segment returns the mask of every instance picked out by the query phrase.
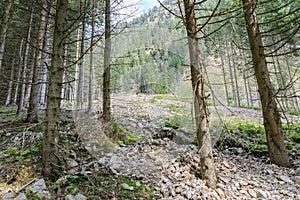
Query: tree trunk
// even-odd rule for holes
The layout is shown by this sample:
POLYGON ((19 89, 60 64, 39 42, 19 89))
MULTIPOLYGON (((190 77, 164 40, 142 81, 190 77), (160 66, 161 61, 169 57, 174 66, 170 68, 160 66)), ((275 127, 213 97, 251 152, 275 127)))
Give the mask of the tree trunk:
POLYGON ((105 40, 104 59, 104 64, 103 83, 103 119, 105 122, 109 122, 111 118, 110 99, 110 69, 111 49, 111 13, 110 0, 105 0, 105 40))
POLYGON ((227 106, 230 106, 230 103, 228 93, 228 88, 226 78, 226 74, 224 62, 223 52, 220 52, 221 62, 222 71, 224 84, 225 92, 225 96, 226 94, 225 99, 226 97, 227 106))
POLYGON ((89 84, 89 88, 88 105, 88 112, 90 115, 93 109, 93 104, 95 89, 95 72, 93 62, 93 53, 94 47, 93 49, 94 44, 94 40, 95 24, 95 0, 92 0, 92 12, 91 33, 91 38, 90 61, 90 69, 89 84))
POLYGON ((15 90, 13 102, 13 105, 16 105, 17 103, 19 88, 19 84, 20 86, 19 82, 21 78, 22 65, 23 61, 22 52, 24 40, 23 37, 20 42, 19 53, 18 69, 17 80, 15 90))
MULTIPOLYGON (((289 64, 287 55, 285 55, 285 62, 288 73, 288 79, 291 80, 291 90, 292 96, 295 96, 296 94, 295 84, 293 80, 295 78, 293 78, 289 64)), ((297 113, 299 113, 299 108, 298 97, 293 97, 293 102, 294 108, 297 113)), ((286 51, 288 50, 284 49, 284 53, 288 52, 286 51)))
POLYGON ((41 65, 39 73, 40 81, 42 82, 40 85, 40 92, 39 97, 40 95, 40 99, 39 101, 40 105, 46 105, 46 101, 47 97, 46 98, 47 88, 47 84, 46 84, 48 77, 48 68, 47 68, 49 61, 49 55, 46 53, 43 52, 49 52, 50 50, 50 36, 49 38, 50 32, 51 19, 52 11, 53 11, 52 6, 53 2, 49 2, 48 0, 47 11, 45 30, 43 47, 43 51, 41 57, 41 65))
POLYGON ((85 23, 86 9, 86 0, 84 0, 83 5, 83 16, 82 25, 81 42, 81 47, 80 52, 81 60, 79 70, 78 88, 77 99, 77 108, 81 109, 83 108, 84 100, 84 66, 85 58, 84 60, 85 46, 85 27, 86 21, 85 23))
POLYGON ((29 49, 29 44, 31 36, 32 24, 34 11, 34 7, 32 4, 31 12, 30 16, 28 29, 27 34, 26 43, 24 56, 23 63, 22 62, 23 67, 21 79, 22 83, 21 84, 21 90, 19 100, 18 108, 17 112, 17 116, 21 116, 23 114, 25 99, 26 81, 26 76, 28 63, 29 49))
POLYGON ((284 142, 284 138, 282 132, 281 121, 276 102, 275 97, 273 93, 265 56, 260 32, 255 10, 256 5, 256 1, 252 0, 242 0, 246 25, 251 51, 254 69, 258 87, 259 94, 260 96, 263 115, 264 124, 267 141, 269 154, 272 162, 278 165, 288 167, 290 166, 289 158, 285 150, 284 142))
MULTIPOLYGON (((247 108, 250 108, 250 100, 249 100, 251 97, 249 95, 248 89, 247 84, 248 86, 247 82, 249 81, 248 78, 248 71, 246 67, 244 55, 241 49, 239 49, 239 54, 242 66, 242 69, 243 79, 245 91, 245 96, 247 103, 247 108)), ((242 45, 242 40, 241 43, 242 45)))
POLYGON ((202 179, 206 181, 206 184, 210 187, 215 187, 217 182, 215 167, 213 157, 211 141, 209 127, 209 120, 207 104, 207 98, 204 91, 204 79, 201 68, 202 68, 200 58, 200 50, 198 45, 198 41, 196 27, 196 20, 194 12, 194 7, 193 0, 184 0, 185 14, 185 20, 187 32, 190 60, 192 83, 192 85, 195 96, 194 97, 195 117, 196 121, 197 133, 197 140, 199 147, 200 160, 202 176, 202 179))
POLYGON ((45 127, 45 131, 43 141, 43 158, 42 162, 43 168, 42 170, 44 175, 50 179, 55 180, 58 171, 57 167, 59 166, 58 151, 56 143, 58 142, 57 140, 59 118, 61 110, 60 109, 61 97, 62 83, 62 79, 64 71, 64 43, 66 39, 67 35, 67 20, 68 0, 57 0, 56 7, 55 24, 53 40, 52 57, 51 64, 49 72, 48 93, 46 113, 45 127))
POLYGON ((28 73, 26 79, 26 86, 24 100, 24 107, 28 107, 31 92, 32 84, 33 72, 34 68, 34 64, 35 60, 34 61, 36 50, 37 49, 33 48, 31 58, 30 64, 28 64, 28 73))
POLYGON ((0 24, 0 72, 1 74, 2 62, 4 53, 5 45, 6 36, 8 28, 9 15, 11 6, 13 1, 14 0, 6 0, 4 4, 3 11, 2 20, 0 24))
POLYGON ((233 69, 234 81, 236 92, 236 96, 237 106, 240 107, 240 94, 238 85, 237 70, 235 62, 235 58, 234 56, 235 54, 234 49, 232 44, 232 40, 230 43, 231 54, 232 58, 232 65, 233 69))
POLYGON ((43 7, 40 14, 40 21, 38 34, 37 43, 36 47, 37 47, 34 59, 33 74, 32 79, 32 83, 29 102, 29 106, 27 115, 26 122, 31 123, 37 123, 38 121, 39 97, 40 89, 40 84, 38 83, 39 79, 39 75, 38 72, 41 65, 41 60, 42 54, 41 49, 43 49, 44 39, 45 34, 46 30, 46 12, 47 4, 48 4, 46 0, 44 0, 43 7))
POLYGON ((228 60, 229 73, 230 77, 230 82, 232 91, 233 105, 235 108, 237 105, 237 103, 235 90, 235 86, 233 78, 233 74, 232 70, 231 59, 228 48, 227 40, 225 38, 224 40, 226 49, 226 53, 228 60))
MULTIPOLYGON (((74 101, 77 105, 77 97, 78 93, 77 88, 78 90, 78 85, 79 79, 78 81, 79 73, 79 67, 78 62, 76 62, 75 67, 75 73, 74 78, 75 76, 74 87, 74 101)), ((80 39, 80 29, 78 29, 77 32, 77 36, 76 49, 75 60, 77 61, 79 59, 80 39)))
POLYGON ((11 102, 12 91, 13 85, 13 81, 15 69, 15 59, 13 58, 11 71, 9 83, 7 95, 6 102, 5 101, 5 106, 9 105, 11 102))

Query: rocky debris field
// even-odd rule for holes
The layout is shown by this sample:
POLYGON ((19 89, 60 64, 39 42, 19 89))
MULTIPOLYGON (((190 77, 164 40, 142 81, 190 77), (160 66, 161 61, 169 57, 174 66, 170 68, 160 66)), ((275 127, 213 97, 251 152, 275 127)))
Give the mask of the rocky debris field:
POLYGON ((216 189, 211 189, 205 186, 205 183, 199 178, 200 174, 199 158, 195 145, 179 145, 167 139, 159 139, 155 140, 141 142, 134 145, 119 148, 115 153, 108 154, 98 161, 100 164, 110 168, 115 173, 137 178, 154 183, 155 187, 155 198, 160 199, 275 199, 300 199, 300 168, 281 168, 275 165, 265 162, 266 158, 258 158, 245 154, 239 154, 234 151, 220 152, 215 152, 215 160, 219 181, 216 189))
MULTIPOLYGON (((129 144, 123 144, 118 145, 103 134, 105 127, 96 122, 97 118, 87 118, 83 116, 81 122, 76 124, 74 130, 67 126, 60 136, 63 142, 60 151, 66 155, 63 176, 54 183, 49 183, 40 177, 38 167, 40 156, 35 154, 34 147, 39 146, 35 141, 41 140, 43 133, 25 132, 19 134, 6 131, 2 132, 1 146, 6 146, 0 150, 0 196, 4 200, 12 199, 21 200, 32 199, 37 196, 41 199, 64 199, 68 200, 101 199, 226 199, 270 199, 274 200, 291 199, 300 199, 300 163, 298 150, 293 155, 292 168, 283 168, 270 163, 269 158, 264 154, 253 154, 243 147, 229 146, 214 148, 214 155, 218 179, 217 187, 212 189, 207 187, 201 179, 200 160, 197 148, 192 142, 182 142, 186 136, 192 138, 192 131, 185 127, 165 127, 166 117, 174 116, 174 109, 185 109, 189 111, 191 105, 180 101, 157 99, 152 102, 153 97, 146 95, 133 95, 114 98, 113 104, 114 112, 114 117, 118 124, 117 128, 124 132, 129 132, 134 135, 134 140, 129 144), (18 162, 13 162, 8 159, 17 159, 17 154, 10 153, 6 150, 16 147, 25 149, 30 146, 30 151, 18 162), (106 178, 92 178, 104 169, 109 172, 105 172, 106 178), (136 197, 132 195, 143 190, 142 196, 136 197), (87 192, 89 188, 93 188, 93 195, 87 192), (30 163, 24 163, 29 156, 30 163), (75 186, 70 180, 77 181, 75 186), (153 191, 150 195, 143 193, 153 191), (108 186, 112 191, 105 190, 108 186), (28 167, 37 168, 33 170, 28 167)), ((259 111, 235 109, 230 111, 219 109, 223 116, 238 116, 245 119, 248 114, 253 118, 260 118, 259 111)))

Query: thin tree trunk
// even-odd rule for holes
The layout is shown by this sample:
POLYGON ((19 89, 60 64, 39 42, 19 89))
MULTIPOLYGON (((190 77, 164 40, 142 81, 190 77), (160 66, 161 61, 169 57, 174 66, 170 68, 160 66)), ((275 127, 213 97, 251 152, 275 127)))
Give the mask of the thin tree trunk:
POLYGON ((200 54, 200 50, 198 45, 198 41, 196 27, 196 19, 195 17, 193 0, 184 0, 185 16, 185 20, 187 32, 190 60, 192 83, 192 85, 195 96, 194 97, 194 101, 195 113, 197 132, 197 140, 199 147, 200 160, 202 176, 202 179, 206 181, 206 184, 210 187, 216 187, 217 179, 214 162, 213 158, 212 147, 209 128, 209 117, 207 105, 207 98, 204 91, 204 78, 202 73, 203 69, 203 62, 201 67, 200 54))
POLYGON ((88 105, 88 112, 90 115, 93 109, 93 104, 95 89, 95 75, 94 77, 95 72, 93 62, 93 53, 94 47, 93 49, 94 41, 95 23, 95 0, 92 0, 92 12, 91 33, 91 38, 90 61, 90 71, 89 84, 89 88, 88 105))
MULTIPOLYGON (((249 94, 250 96, 248 89, 248 71, 246 67, 244 54, 241 49, 239 49, 239 53, 242 64, 242 70, 244 85, 245 91, 245 95, 247 103, 247 107, 250 108, 251 95, 250 97, 249 94)), ((242 41, 239 43, 242 44, 242 41)))
POLYGON ((235 53, 232 45, 232 42, 230 42, 230 45, 232 60, 233 73, 234 77, 234 82, 236 90, 236 94, 237 106, 240 107, 240 94, 238 85, 237 72, 234 56, 235 53))
POLYGON ((37 43, 37 47, 34 59, 33 74, 32 79, 32 83, 30 95, 29 106, 27 115, 26 122, 30 123, 34 123, 38 122, 38 116, 39 102, 40 84, 38 83, 39 79, 39 75, 38 71, 41 66, 41 62, 42 54, 41 49, 43 49, 44 39, 45 34, 46 30, 46 12, 47 4, 48 4, 46 0, 44 0, 43 5, 43 7, 40 14, 40 21, 38 35, 37 43))
POLYGON ((223 54, 224 53, 220 52, 221 62, 221 64, 223 76, 224 85, 225 91, 227 106, 230 106, 230 103, 228 93, 228 88, 226 78, 226 74, 224 62, 224 57, 222 56, 223 54))
POLYGON ((2 20, 0 24, 0 74, 1 72, 2 66, 2 62, 4 53, 6 37, 7 32, 8 28, 8 24, 10 11, 13 0, 6 0, 4 4, 3 11, 2 20))
POLYGON ((26 78, 26 85, 24 101, 24 106, 26 107, 28 106, 31 92, 32 84, 33 74, 35 58, 36 49, 33 49, 33 54, 31 59, 31 63, 27 66, 29 66, 28 72, 29 70, 28 76, 26 78))
MULTIPOLYGON (((77 104, 78 86, 79 79, 78 81, 79 75, 79 66, 77 62, 76 61, 75 68, 75 74, 74 89, 74 99, 76 103, 77 104)), ((77 36, 76 49, 76 53, 75 57, 77 61, 79 58, 79 53, 80 49, 79 51, 80 45, 80 29, 77 30, 77 36)))
POLYGON ((231 87, 232 91, 233 101, 234 105, 232 106, 237 107, 237 100, 236 96, 235 87, 233 75, 231 61, 231 57, 229 53, 228 47, 227 40, 223 40, 225 41, 226 53, 228 59, 228 63, 230 78, 231 87))
POLYGON ((20 86, 19 82, 21 78, 21 74, 23 61, 22 51, 24 42, 24 39, 22 38, 20 43, 19 54, 18 70, 17 80, 15 90, 13 102, 13 105, 16 105, 17 103, 18 96, 19 90, 19 84, 20 86))
MULTIPOLYGON (((291 84, 292 96, 296 95, 296 91, 294 81, 293 83, 293 78, 291 72, 291 71, 288 60, 287 55, 285 55, 285 60, 286 66, 288 73, 288 79, 291 80, 291 84)), ((298 97, 293 97, 293 104, 295 109, 298 114, 299 112, 299 104, 297 98, 298 97)), ((284 50, 285 54, 287 52, 285 48, 284 50)))
POLYGON ((103 119, 105 122, 109 122, 111 118, 110 99, 110 69, 111 49, 111 13, 110 0, 105 0, 105 40, 104 59, 104 64, 103 83, 103 119))
POLYGON ((43 141, 43 158, 42 163, 43 167, 42 171, 45 176, 52 180, 56 180, 58 171, 57 166, 59 166, 58 151, 57 146, 58 126, 61 109, 60 107, 61 101, 62 79, 64 71, 64 43, 66 39, 67 33, 67 20, 68 0, 57 0, 56 7, 55 24, 53 40, 52 58, 51 63, 49 76, 47 106, 46 110, 45 131, 43 141))
POLYGON ((29 49, 29 44, 31 36, 32 25, 34 9, 34 7, 32 4, 30 17, 29 24, 27 34, 25 50, 24 57, 22 65, 23 65, 23 69, 21 79, 22 83, 21 85, 21 89, 19 101, 17 113, 18 116, 20 116, 23 114, 25 99, 26 81, 26 76, 28 63, 29 49))
POLYGON ((256 5, 256 1, 252 0, 242 0, 247 31, 252 54, 253 64, 254 69, 260 96, 263 115, 264 124, 268 147, 269 154, 272 162, 278 165, 283 166, 289 167, 290 165, 289 159, 284 145, 284 139, 282 131, 280 115, 277 106, 270 79, 265 56, 264 49, 255 10, 256 5))
POLYGON ((277 50, 275 54, 276 56, 276 61, 279 75, 279 79, 280 83, 279 81, 280 88, 278 88, 284 91, 280 91, 279 94, 281 93, 281 97, 280 97, 282 101, 282 106, 285 111, 286 111, 290 110, 288 102, 287 93, 286 84, 286 80, 283 76, 282 71, 283 71, 281 67, 281 66, 277 52, 277 50))
POLYGON ((40 85, 40 95, 39 93, 40 98, 39 103, 42 105, 46 105, 47 95, 46 96, 47 90, 47 84, 46 84, 48 77, 48 68, 47 68, 49 60, 49 55, 46 53, 43 52, 49 52, 50 48, 50 36, 49 38, 50 32, 50 28, 51 22, 50 24, 51 19, 52 7, 53 2, 49 2, 48 0, 47 11, 46 21, 44 37, 43 50, 41 57, 41 66, 39 72, 40 82, 42 82, 40 85))
MULTIPOLYGON (((68 85, 67 84, 63 84, 62 86, 61 97, 61 107, 64 107, 67 94, 67 89, 68 85)), ((65 83, 67 78, 67 72, 65 69, 63 75, 62 79, 62 83, 65 83)), ((64 47, 64 56, 66 59, 67 55, 67 44, 65 44, 64 47)), ((64 62, 64 66, 67 66, 67 61, 65 58, 64 62)))
POLYGON ((15 59, 13 58, 11 71, 9 83, 8 89, 7 96, 5 104, 5 106, 9 105, 11 103, 12 91, 13 85, 13 81, 15 69, 15 59))
POLYGON ((83 109, 84 99, 84 66, 85 60, 84 56, 85 50, 85 27, 86 21, 85 23, 86 9, 86 0, 84 0, 83 5, 83 18, 82 25, 81 42, 81 46, 80 53, 81 59, 79 71, 78 87, 77 100, 77 108, 83 109))

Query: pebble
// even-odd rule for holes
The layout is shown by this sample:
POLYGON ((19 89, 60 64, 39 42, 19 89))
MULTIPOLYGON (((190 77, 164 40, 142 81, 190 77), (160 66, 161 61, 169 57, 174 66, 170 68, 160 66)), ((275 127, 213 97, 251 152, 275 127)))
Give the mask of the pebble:
POLYGON ((293 183, 293 182, 288 176, 282 175, 278 177, 283 181, 287 183, 293 183))

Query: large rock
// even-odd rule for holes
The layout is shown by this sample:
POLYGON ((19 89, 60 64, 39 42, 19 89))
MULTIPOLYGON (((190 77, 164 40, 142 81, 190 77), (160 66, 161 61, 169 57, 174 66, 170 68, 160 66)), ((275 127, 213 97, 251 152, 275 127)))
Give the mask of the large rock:
POLYGON ((28 200, 28 199, 24 193, 20 193, 14 200, 28 200))
POLYGON ((66 200, 85 200, 88 198, 86 197, 85 196, 81 194, 77 194, 76 196, 70 194, 66 196, 65 199, 66 200))
POLYGON ((3 194, 3 195, 1 199, 4 200, 13 200, 15 197, 15 195, 11 193, 7 193, 3 194))
POLYGON ((47 190, 47 189, 44 179, 38 179, 35 183, 28 188, 30 190, 34 193, 40 192, 46 190, 47 190))
POLYGON ((39 179, 31 185, 28 189, 31 191, 37 196, 41 199, 51 199, 51 195, 49 191, 48 192, 47 187, 45 183, 44 179, 39 179))

